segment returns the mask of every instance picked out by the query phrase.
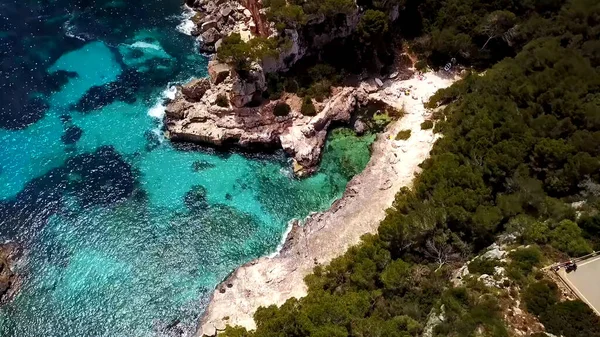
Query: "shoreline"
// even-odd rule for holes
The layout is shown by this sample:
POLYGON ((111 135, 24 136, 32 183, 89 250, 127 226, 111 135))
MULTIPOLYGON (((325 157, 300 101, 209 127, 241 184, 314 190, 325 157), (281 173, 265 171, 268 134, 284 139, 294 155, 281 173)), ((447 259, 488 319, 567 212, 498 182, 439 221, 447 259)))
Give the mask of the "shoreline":
POLYGON ((342 197, 334 202, 328 210, 312 214, 303 221, 292 219, 292 228, 282 241, 283 245, 279 252, 253 260, 239 267, 217 286, 199 323, 195 336, 214 335, 228 325, 239 325, 251 330, 255 328, 253 314, 259 306, 281 305, 289 298, 306 296, 307 288, 303 279, 315 266, 329 263, 332 259, 345 253, 348 248, 360 242, 361 235, 376 232, 380 222, 385 216, 386 209, 392 206, 396 194, 402 187, 411 185, 415 175, 420 169, 418 165, 427 158, 437 137, 432 130, 421 130, 420 125, 431 114, 422 105, 437 90, 451 85, 456 79, 444 74, 426 73, 422 80, 415 76, 407 80, 387 80, 377 92, 369 94, 369 98, 379 100, 393 107, 405 109, 405 116, 392 123, 379 135, 373 144, 371 157, 365 169, 350 180, 342 197), (411 137, 406 140, 395 140, 396 133, 406 129, 411 129, 411 137), (411 87, 411 95, 405 95, 399 89, 411 87))

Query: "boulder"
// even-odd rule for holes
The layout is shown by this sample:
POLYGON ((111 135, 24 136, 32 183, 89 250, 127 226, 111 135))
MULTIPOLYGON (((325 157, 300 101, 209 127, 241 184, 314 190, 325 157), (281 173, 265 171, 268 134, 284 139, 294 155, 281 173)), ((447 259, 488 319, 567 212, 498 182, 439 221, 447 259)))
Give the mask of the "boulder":
POLYGON ((184 96, 188 101, 193 102, 198 102, 203 96, 208 89, 210 89, 210 80, 207 78, 202 78, 200 79, 195 79, 188 83, 187 83, 181 87, 181 91, 184 96))
POLYGON ((229 16, 231 14, 232 10, 231 6, 229 6, 228 4, 220 8, 220 14, 224 17, 229 16))
POLYGON ((208 71, 211 82, 215 85, 217 85, 222 82, 228 77, 230 73, 230 69, 228 65, 224 63, 219 62, 215 60, 211 60, 208 64, 208 71))
POLYGON ((366 126, 364 122, 362 120, 358 119, 357 119, 354 124, 354 126, 353 126, 355 131, 358 135, 362 135, 366 130, 366 126))
POLYGON ((253 98, 255 93, 257 90, 255 82, 250 82, 241 80, 237 80, 233 85, 231 92, 231 102, 234 106, 238 107, 242 107, 251 102, 253 98))
POLYGON ((202 33, 201 36, 203 43, 207 44, 212 45, 223 36, 221 34, 216 28, 213 27, 202 33))
POLYGON ((201 34, 209 30, 209 29, 216 28, 217 26, 217 21, 215 20, 208 20, 210 21, 203 22, 201 25, 199 30, 201 34))

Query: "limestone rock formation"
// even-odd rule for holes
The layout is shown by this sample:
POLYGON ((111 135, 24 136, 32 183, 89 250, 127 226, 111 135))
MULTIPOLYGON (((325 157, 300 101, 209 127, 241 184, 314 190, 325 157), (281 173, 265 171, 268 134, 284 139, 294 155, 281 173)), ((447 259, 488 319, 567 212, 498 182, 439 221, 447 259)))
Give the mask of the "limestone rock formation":
POLYGON ((250 38, 251 33, 258 35, 265 36, 269 36, 269 31, 266 27, 266 19, 260 9, 262 8, 257 0, 248 0, 241 4, 236 1, 208 0, 187 0, 185 4, 197 11, 194 21, 196 27, 193 34, 200 37, 200 51, 207 53, 214 53, 220 44, 219 42, 223 37, 235 32, 239 33, 247 39, 250 38), (258 27, 256 22, 259 22, 258 27))
POLYGON ((181 92, 186 98, 188 100, 192 102, 196 102, 200 100, 208 89, 210 88, 210 81, 206 78, 199 79, 195 79, 186 84, 181 87, 181 92))
MULTIPOLYGON (((297 110, 292 109, 288 116, 274 116, 273 109, 278 101, 274 101, 255 107, 246 107, 241 104, 248 100, 250 95, 256 93, 255 87, 265 82, 263 78, 254 82, 243 82, 229 77, 222 82, 208 89, 198 101, 195 95, 191 101, 182 89, 177 93, 176 98, 167 105, 166 114, 166 125, 170 138, 175 140, 205 143, 216 145, 233 144, 243 147, 280 147, 293 157, 296 175, 303 176, 311 173, 316 170, 326 138, 328 129, 332 122, 349 122, 356 107, 367 102, 367 93, 361 88, 348 87, 340 88, 324 105, 322 110, 314 117, 304 116, 297 110), (215 105, 217 95, 228 95, 232 103, 228 108, 215 105)), ((293 106, 300 106, 298 96, 288 96, 287 101, 293 106)))

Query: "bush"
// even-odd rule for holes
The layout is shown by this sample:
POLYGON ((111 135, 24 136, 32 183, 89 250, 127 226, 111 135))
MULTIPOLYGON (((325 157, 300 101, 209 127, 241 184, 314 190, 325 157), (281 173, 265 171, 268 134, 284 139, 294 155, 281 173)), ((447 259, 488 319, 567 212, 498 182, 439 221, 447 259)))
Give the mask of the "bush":
POLYGON ((237 72, 247 72, 250 68, 252 62, 268 56, 275 56, 278 54, 277 45, 277 40, 259 37, 254 38, 247 42, 243 41, 239 33, 234 33, 223 38, 221 45, 217 52, 217 58, 219 61, 227 63, 234 67, 237 72))
POLYGON ((562 251, 572 256, 581 256, 591 252, 592 250, 590 246, 582 236, 582 231, 575 222, 568 220, 563 220, 554 228, 550 231, 549 236, 550 245, 557 249, 562 251))
POLYGON ((314 97, 317 101, 322 102, 324 98, 328 97, 330 95, 331 91, 331 82, 328 80, 322 80, 312 84, 306 91, 306 94, 309 96, 314 97))
POLYGON ((286 79, 284 83, 284 89, 285 91, 290 93, 294 93, 298 92, 299 88, 298 82, 294 79, 286 79))
POLYGON ((474 273, 492 275, 494 274, 494 267, 499 265, 498 261, 494 259, 490 259, 479 257, 468 264, 468 269, 470 273, 474 273))
POLYGON ((590 337, 600 337, 600 319, 583 301, 577 300, 575 301, 567 301, 558 303, 551 306, 540 315, 540 321, 545 327, 547 332, 551 333, 558 336, 571 337, 579 337, 583 336, 590 337))
POLYGON ((422 72, 426 70, 428 66, 427 67, 427 62, 424 60, 420 60, 416 62, 414 66, 416 70, 421 71, 423 71, 422 72))
POLYGON ((531 272, 534 267, 541 265, 543 254, 537 246, 529 246, 531 247, 518 249, 510 254, 510 258, 512 259, 512 262, 522 270, 527 273, 531 272))
POLYGON ((411 130, 403 130, 399 131, 395 138, 397 140, 406 140, 410 138, 411 134, 411 130))
POLYGON ((275 116, 284 116, 288 115, 291 111, 291 110, 290 106, 286 103, 282 102, 278 102, 275 106, 273 112, 275 116))
POLYGON ((301 111, 302 115, 307 116, 314 116, 317 114, 316 109, 313 103, 312 104, 312 99, 308 96, 303 97, 303 102, 301 107, 301 111))
POLYGON ((224 94, 218 94, 216 99, 215 104, 221 107, 228 107, 229 105, 229 101, 226 95, 224 94))
POLYGON ((427 120, 422 123, 421 124, 421 129, 424 130, 432 129, 434 125, 433 121, 431 120, 427 120))
POLYGON ((550 281, 544 280, 532 284, 528 286, 523 295, 523 300, 528 311, 538 316, 547 310, 547 308, 557 303, 559 299, 559 295, 557 285, 550 281))
POLYGON ((357 32, 362 38, 362 40, 368 44, 374 41, 379 41, 388 30, 388 16, 386 13, 376 10, 368 9, 361 18, 359 23, 357 27, 357 32))

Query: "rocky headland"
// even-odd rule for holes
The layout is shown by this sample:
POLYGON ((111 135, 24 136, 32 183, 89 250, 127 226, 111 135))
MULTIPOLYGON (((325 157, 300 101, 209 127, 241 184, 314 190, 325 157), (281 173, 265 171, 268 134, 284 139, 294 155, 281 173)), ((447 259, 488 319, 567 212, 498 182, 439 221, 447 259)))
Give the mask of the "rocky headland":
MULTIPOLYGON (((219 81, 220 72, 210 68, 211 79, 199 79, 182 86, 174 100, 169 103, 166 112, 166 123, 170 138, 174 140, 197 142, 218 145, 236 145, 249 148, 256 147, 281 147, 294 159, 294 173, 300 176, 312 173, 317 167, 326 138, 328 129, 332 123, 346 123, 350 121, 353 113, 360 106, 369 103, 368 92, 374 89, 368 86, 334 88, 333 95, 322 103, 315 102, 319 112, 314 116, 305 116, 300 113, 301 99, 294 95, 287 95, 279 100, 268 102, 257 107, 235 106, 239 102, 245 102, 248 98, 235 89, 240 86, 248 86, 228 77, 217 85, 210 85, 219 81), (274 109, 279 102, 284 102, 291 107, 290 114, 283 116, 276 116, 274 109), (214 102, 225 92, 229 93, 231 104, 223 107, 214 102)), ((260 85, 262 79, 254 83, 260 85)), ((252 88, 253 92, 255 84, 251 84, 252 88)))
MULTIPOLYGON (((214 54, 208 66, 209 78, 196 79, 178 88, 177 96, 167 104, 165 123, 168 136, 173 140, 210 144, 218 146, 233 145, 250 148, 255 147, 283 148, 293 159, 294 172, 299 176, 304 176, 316 171, 329 127, 333 124, 350 122, 357 108, 369 102, 368 93, 376 90, 382 83, 378 78, 372 83, 334 89, 331 96, 322 102, 313 101, 317 112, 316 116, 305 116, 300 113, 302 101, 298 96, 287 94, 276 100, 264 99, 263 95, 267 89, 267 74, 286 72, 303 58, 316 53, 333 40, 347 37, 355 30, 362 14, 358 8, 339 15, 336 20, 315 14, 308 17, 306 24, 293 29, 287 28, 278 31, 275 24, 267 21, 266 11, 259 0, 222 1, 218 0, 189 0, 185 3, 196 11, 194 35, 199 36, 202 52, 217 52, 225 36, 235 33, 240 34, 241 40, 248 41, 256 37, 270 38, 285 41, 285 47, 278 49, 276 54, 270 54, 252 62, 248 70, 239 73, 232 65, 218 60, 214 54), (285 103, 292 108, 290 113, 284 116, 274 114, 274 110, 278 103, 285 103)), ((393 75, 406 80, 413 73, 405 66, 402 72, 393 75)), ((393 21, 397 18, 398 6, 390 8, 388 15, 393 21)), ((359 122, 358 131, 362 128, 359 122)))

